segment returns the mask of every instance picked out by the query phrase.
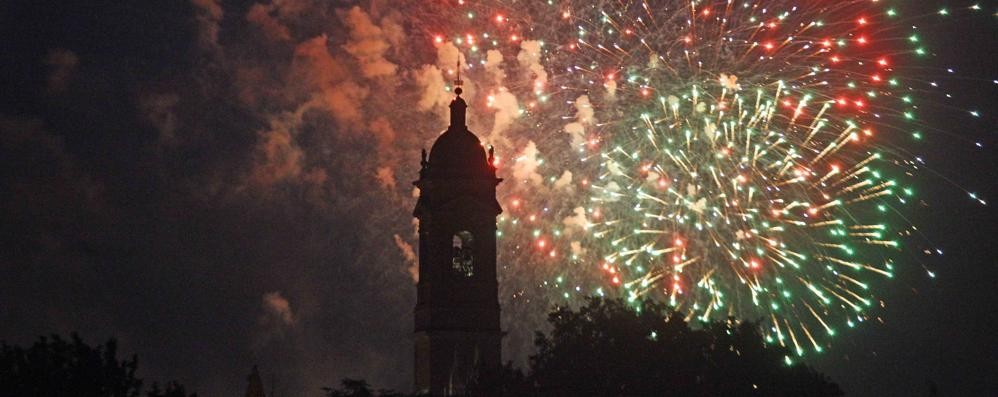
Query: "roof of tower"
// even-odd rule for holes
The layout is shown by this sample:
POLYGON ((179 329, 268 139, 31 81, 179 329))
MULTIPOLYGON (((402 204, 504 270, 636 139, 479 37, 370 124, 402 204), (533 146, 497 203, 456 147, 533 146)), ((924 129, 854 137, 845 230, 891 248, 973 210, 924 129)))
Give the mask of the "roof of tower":
POLYGON ((429 157, 429 166, 433 174, 464 175, 472 175, 494 172, 488 163, 486 152, 478 138, 464 124, 467 105, 459 95, 450 103, 451 117, 451 124, 447 130, 437 138, 431 149, 429 157))
MULTIPOLYGON (((437 138, 428 157, 425 149, 422 154, 420 180, 412 183, 421 189, 431 188, 427 191, 421 191, 413 215, 420 218, 428 209, 437 208, 455 202, 455 197, 470 193, 481 189, 454 191, 445 188, 458 185, 428 183, 435 179, 445 181, 453 179, 474 180, 480 183, 492 184, 492 188, 503 180, 496 177, 496 169, 493 165, 493 153, 490 147, 486 157, 486 151, 477 137, 465 125, 466 102, 460 97, 461 91, 459 86, 455 91, 458 95, 450 104, 451 114, 451 123, 448 129, 437 138), (441 195, 444 190, 449 193, 441 195), (439 193, 428 193, 432 191, 439 193)), ((495 214, 501 213, 502 209, 495 198, 494 191, 485 204, 495 210, 495 214)))

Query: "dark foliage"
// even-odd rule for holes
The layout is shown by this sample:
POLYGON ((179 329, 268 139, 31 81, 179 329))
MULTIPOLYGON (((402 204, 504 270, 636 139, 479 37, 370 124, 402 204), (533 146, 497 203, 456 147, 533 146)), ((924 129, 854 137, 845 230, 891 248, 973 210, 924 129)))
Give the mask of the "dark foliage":
POLYGON ((183 385, 176 382, 168 382, 163 390, 161 390, 158 384, 155 382, 147 393, 146 397, 197 397, 196 392, 188 395, 183 385))
MULTIPOLYGON (((119 361, 117 357, 117 345, 114 339, 96 347, 89 346, 74 333, 68 341, 56 335, 41 338, 27 349, 0 343, 0 395, 5 397, 36 396, 130 397, 141 397, 142 380, 134 376, 138 366, 136 356, 119 361)), ((189 397, 182 386, 172 381, 163 391, 156 385, 147 393, 147 397, 189 397)))
POLYGON ((370 385, 365 381, 356 379, 344 378, 341 382, 341 389, 323 388, 326 392, 327 397, 402 397, 406 395, 390 390, 380 390, 374 391, 370 389, 370 385))
MULTIPOLYGON (((778 345, 766 345, 753 323, 720 322, 704 324, 701 329, 691 329, 681 314, 669 311, 665 305, 644 301, 637 312, 623 301, 591 298, 587 304, 577 310, 558 308, 548 315, 552 330, 549 335, 538 333, 536 340, 537 352, 530 360, 530 372, 526 374, 508 364, 504 366, 499 380, 472 387, 471 396, 785 396, 828 397, 844 395, 839 387, 821 374, 802 364, 786 365, 783 357, 792 355, 790 350, 778 345)), ((402 396, 393 392, 375 392, 362 380, 345 379, 340 390, 325 389, 330 397, 402 396)))
POLYGON ((591 298, 587 304, 576 311, 560 307, 548 316, 553 329, 549 335, 538 333, 536 341, 538 352, 530 359, 531 371, 527 378, 539 395, 552 396, 717 396, 721 395, 738 396, 748 395, 767 396, 841 396, 841 390, 822 375, 801 364, 790 366, 784 365, 784 356, 790 354, 788 349, 778 346, 766 346, 755 325, 748 323, 711 323, 698 330, 691 329, 680 314, 668 311, 665 305, 645 301, 637 312, 622 301, 591 298))

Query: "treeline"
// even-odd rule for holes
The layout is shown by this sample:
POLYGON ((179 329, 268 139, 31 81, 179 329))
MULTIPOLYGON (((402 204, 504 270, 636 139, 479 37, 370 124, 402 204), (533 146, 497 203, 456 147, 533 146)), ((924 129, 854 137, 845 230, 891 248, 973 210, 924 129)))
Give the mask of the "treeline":
MULTIPOLYGON (((755 324, 735 321, 707 323, 692 329, 680 313, 672 311, 662 304, 644 300, 636 310, 623 301, 591 298, 579 309, 557 308, 549 314, 550 333, 536 333, 535 345, 537 349, 525 371, 507 365, 492 379, 481 379, 466 392, 473 396, 799 396, 828 397, 844 395, 838 386, 823 375, 802 363, 789 361, 793 354, 789 348, 764 342, 755 324)), ((0 397, 41 396, 122 397, 196 397, 177 382, 143 387, 143 380, 137 377, 138 361, 136 355, 120 360, 115 339, 91 348, 74 333, 68 341, 58 336, 42 337, 27 349, 0 342, 0 397)), ((375 390, 364 380, 344 379, 339 385, 322 389, 328 397, 403 397, 409 395, 389 390, 375 390)))
POLYGON ((143 380, 137 377, 138 360, 136 356, 119 360, 116 340, 112 339, 101 345, 90 347, 74 332, 68 341, 57 335, 41 338, 29 347, 25 348, 0 343, 0 396, 7 397, 51 396, 110 397, 197 397, 196 393, 188 394, 184 387, 176 382, 169 382, 162 386, 156 383, 147 388, 143 388, 143 380))
MULTIPOLYGON (((670 310, 662 304, 644 300, 637 311, 624 301, 590 298, 587 304, 577 309, 559 308, 550 313, 548 320, 552 327, 550 334, 537 333, 535 341, 537 351, 529 360, 529 368, 524 372, 507 364, 498 379, 485 379, 468 391, 468 395, 503 396, 800 396, 827 397, 844 395, 840 388, 823 375, 804 364, 791 362, 788 357, 796 357, 789 348, 775 344, 767 346, 754 323, 733 321, 708 323, 695 329, 690 327, 681 314, 670 310)), ((345 379, 338 389, 326 388, 328 397, 399 397, 404 395, 393 391, 373 391, 364 380, 345 379)))

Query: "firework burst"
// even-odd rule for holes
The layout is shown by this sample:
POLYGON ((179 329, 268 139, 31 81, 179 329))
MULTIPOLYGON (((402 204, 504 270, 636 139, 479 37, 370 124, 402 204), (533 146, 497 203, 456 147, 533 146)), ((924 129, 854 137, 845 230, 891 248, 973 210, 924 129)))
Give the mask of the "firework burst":
POLYGON ((458 66, 473 81, 483 113, 495 113, 495 123, 487 139, 519 154, 505 161, 515 183, 502 200, 507 212, 499 224, 508 296, 544 304, 595 294, 663 300, 691 318, 707 321, 727 318, 761 320, 768 341, 794 347, 801 356, 807 350, 821 351, 836 330, 867 320, 867 312, 898 263, 908 262, 901 239, 913 231, 906 221, 914 167, 902 140, 917 115, 912 95, 920 82, 904 78, 899 63, 911 63, 927 53, 910 18, 901 24, 899 10, 882 1, 611 1, 463 1, 426 6, 428 18, 453 27, 453 34, 422 28, 440 52, 454 51, 458 66))

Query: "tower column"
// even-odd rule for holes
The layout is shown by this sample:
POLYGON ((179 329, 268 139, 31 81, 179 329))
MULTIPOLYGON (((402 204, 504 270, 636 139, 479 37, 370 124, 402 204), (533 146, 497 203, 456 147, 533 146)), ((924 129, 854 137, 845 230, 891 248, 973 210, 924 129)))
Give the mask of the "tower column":
POLYGON ((501 365, 501 337, 496 270, 496 217, 502 211, 495 197, 496 187, 501 180, 479 140, 465 125, 466 104, 456 89, 457 96, 451 104, 451 125, 435 142, 427 159, 424 152, 419 180, 414 183, 421 191, 413 214, 419 221, 419 278, 415 311, 415 387, 417 392, 428 392, 435 396, 482 394, 485 390, 477 389, 498 375, 501 365))

